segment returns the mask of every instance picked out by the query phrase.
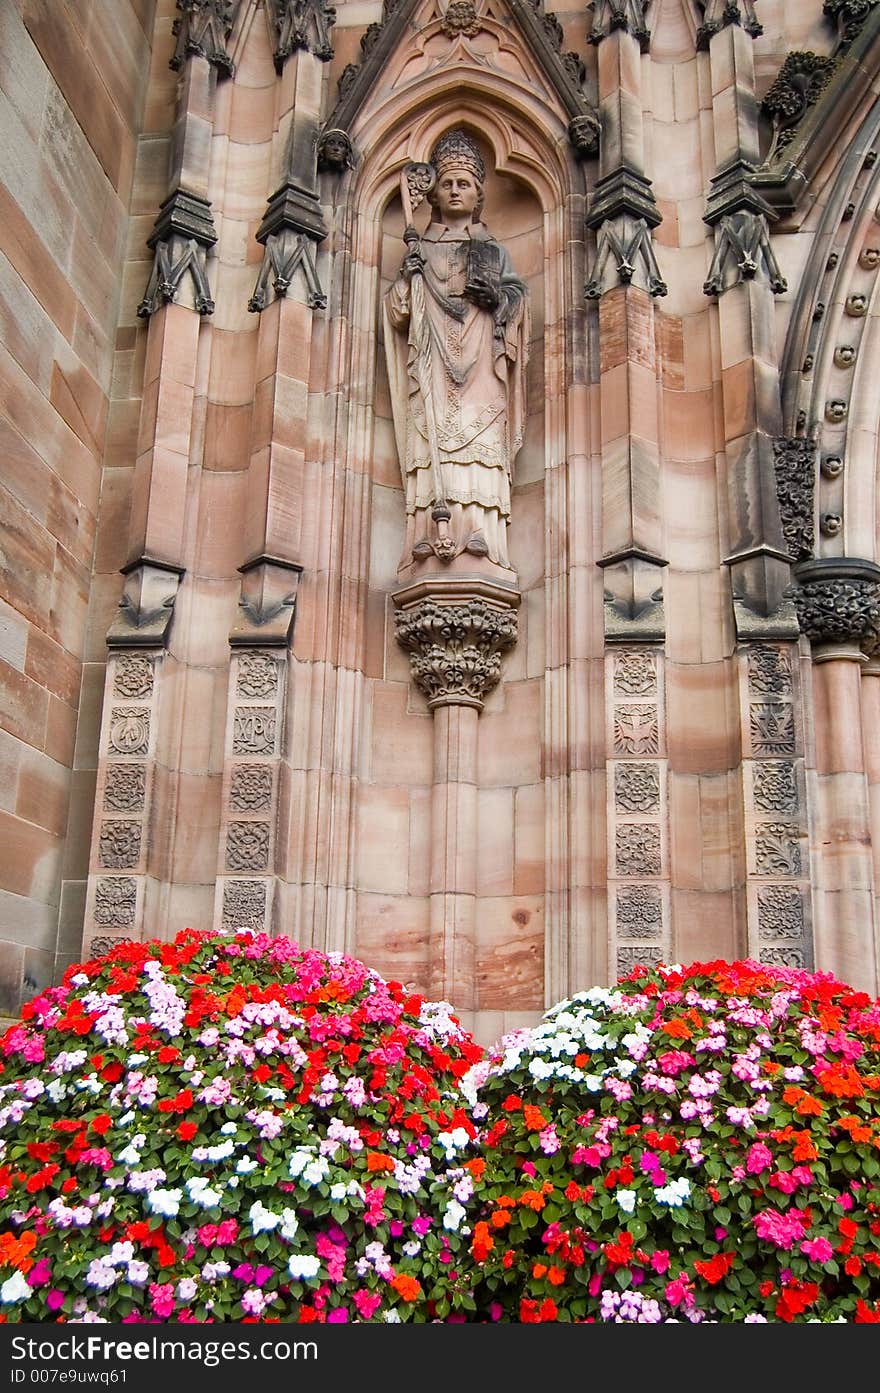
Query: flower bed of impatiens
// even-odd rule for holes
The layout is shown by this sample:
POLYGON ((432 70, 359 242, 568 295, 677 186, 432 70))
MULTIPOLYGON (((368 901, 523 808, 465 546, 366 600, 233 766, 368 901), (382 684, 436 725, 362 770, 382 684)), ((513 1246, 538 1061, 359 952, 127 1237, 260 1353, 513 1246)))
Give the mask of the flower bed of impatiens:
POLYGON ((507 1038, 491 1061, 476 1065, 466 1082, 487 1112, 479 1153, 484 1162, 471 1238, 477 1308, 483 1318, 523 1322, 880 1321, 880 1010, 878 1003, 827 976, 742 962, 637 970, 612 990, 593 989, 553 1008, 537 1028, 507 1038))
POLYGON ((553 1008, 536 1028, 507 1037, 487 1055, 464 1031, 447 1003, 430 1003, 346 955, 308 950, 285 938, 185 930, 171 943, 121 944, 112 954, 69 970, 62 984, 33 999, 0 1044, 0 1321, 154 1322, 703 1322, 880 1321, 880 1004, 831 977, 745 962, 638 969, 613 989, 595 988, 553 1008))
POLYGON ((171 943, 127 944, 66 974, 64 982, 32 1001, 3 1039, 0 1081, 0 1309, 7 1321, 425 1321, 468 1301, 468 1279, 456 1264, 471 1174, 449 1162, 475 1132, 456 1085, 482 1053, 443 1003, 428 1003, 346 955, 304 950, 290 940, 242 933, 219 935, 186 930, 171 943))

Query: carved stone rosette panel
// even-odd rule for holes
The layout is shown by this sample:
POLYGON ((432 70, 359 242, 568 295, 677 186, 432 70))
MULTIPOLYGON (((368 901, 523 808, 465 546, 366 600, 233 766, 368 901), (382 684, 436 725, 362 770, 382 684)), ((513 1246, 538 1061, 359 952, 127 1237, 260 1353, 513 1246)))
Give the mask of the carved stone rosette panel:
POLYGON ((144 889, 146 874, 158 714, 157 709, 162 657, 158 651, 137 651, 111 648, 108 658, 100 738, 98 775, 84 931, 84 956, 95 955, 99 939, 105 952, 116 936, 134 941, 142 937, 144 889))
POLYGON ((740 653, 740 678, 743 707, 743 776, 748 894, 748 956, 769 964, 811 968, 813 961, 811 905, 806 822, 804 757, 794 645, 753 644, 740 653))
POLYGON ((610 956, 613 971, 620 977, 637 964, 650 964, 669 959, 669 897, 663 658, 661 649, 646 646, 618 648, 607 654, 608 765, 608 861, 610 956))
POLYGON ((237 647, 231 649, 231 656, 215 916, 216 925, 224 929, 243 927, 268 931, 271 925, 278 785, 287 666, 286 649, 237 647))

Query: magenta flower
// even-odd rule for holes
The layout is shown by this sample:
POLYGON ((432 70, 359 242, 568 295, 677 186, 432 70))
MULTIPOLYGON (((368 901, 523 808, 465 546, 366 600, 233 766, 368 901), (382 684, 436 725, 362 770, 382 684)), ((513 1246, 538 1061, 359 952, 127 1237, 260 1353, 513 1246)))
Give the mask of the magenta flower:
POLYGON ((827 1239, 822 1237, 804 1241, 800 1245, 800 1250, 813 1261, 823 1263, 829 1260, 833 1254, 833 1247, 827 1239))

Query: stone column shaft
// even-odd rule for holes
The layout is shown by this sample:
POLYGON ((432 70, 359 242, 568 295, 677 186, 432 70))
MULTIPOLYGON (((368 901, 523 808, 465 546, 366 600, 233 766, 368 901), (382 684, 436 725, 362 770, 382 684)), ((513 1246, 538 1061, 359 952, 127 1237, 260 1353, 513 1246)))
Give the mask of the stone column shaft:
POLYGON ((477 790, 476 769, 479 711, 471 706, 451 705, 438 708, 434 715, 434 764, 431 809, 430 937, 428 990, 432 999, 442 999, 455 1003, 457 1009, 470 1012, 478 1008, 478 986, 476 978, 477 790))

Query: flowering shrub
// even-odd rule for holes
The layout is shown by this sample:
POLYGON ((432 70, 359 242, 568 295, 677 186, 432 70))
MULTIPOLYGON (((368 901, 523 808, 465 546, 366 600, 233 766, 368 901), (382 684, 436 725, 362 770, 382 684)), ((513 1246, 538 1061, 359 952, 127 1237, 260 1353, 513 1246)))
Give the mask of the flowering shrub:
POLYGON ((476 1192, 471 1247, 479 1277, 475 1292, 483 1317, 513 1321, 880 1321, 880 1004, 823 974, 765 967, 749 961, 635 971, 613 990, 593 989, 553 1008, 534 1030, 514 1033, 464 1081, 488 1112, 480 1151, 486 1167, 476 1192))
POLYGON ((309 1321, 430 1320, 469 1304, 467 1276, 457 1263, 472 1175, 454 1162, 475 1131, 458 1092, 458 1079, 483 1055, 444 1003, 426 1003, 347 956, 303 949, 287 938, 186 931, 170 943, 128 944, 66 973, 63 984, 33 1000, 3 1038, 0 1083, 0 1308, 8 1321, 309 1321))

